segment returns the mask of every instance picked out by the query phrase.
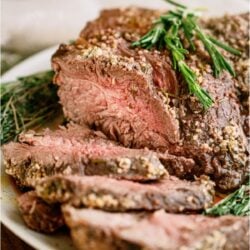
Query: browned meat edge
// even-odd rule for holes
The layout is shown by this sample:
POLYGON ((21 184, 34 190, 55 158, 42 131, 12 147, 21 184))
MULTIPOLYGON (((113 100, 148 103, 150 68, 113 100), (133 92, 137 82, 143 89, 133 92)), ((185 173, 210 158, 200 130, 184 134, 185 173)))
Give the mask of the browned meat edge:
POLYGON ((206 249, 232 249, 245 250, 249 249, 249 226, 247 218, 230 216, 224 216, 217 218, 213 218, 201 215, 182 215, 166 214, 163 210, 152 213, 110 213, 98 210, 86 209, 77 209, 67 205, 62 208, 66 223, 71 230, 71 235, 77 249, 82 250, 124 250, 133 249, 140 250, 144 249, 153 250, 206 249))
MULTIPOLYGON (((163 177, 167 172, 159 159, 157 153, 145 149, 131 149, 120 146, 113 142, 96 135, 86 135, 80 126, 73 125, 67 129, 62 128, 54 132, 50 131, 46 131, 38 134, 33 132, 29 132, 21 135, 18 142, 12 142, 3 146, 3 153, 6 173, 14 177, 21 186, 34 186, 39 179, 57 174, 91 175, 103 175, 115 178, 142 181, 155 180, 163 177)), ((165 161, 168 166, 178 164, 182 159, 169 158, 167 154, 159 155, 165 161)), ((194 162, 187 159, 187 167, 194 162)))
POLYGON ((214 190, 212 182, 208 180, 204 177, 194 182, 180 180, 175 177, 166 178, 160 181, 146 184, 139 183, 123 180, 117 180, 105 177, 95 176, 87 176, 83 177, 73 176, 54 176, 45 179, 36 185, 36 189, 37 195, 47 202, 52 203, 69 203, 77 207, 91 207, 105 210, 114 211, 141 210, 155 210, 164 209, 169 212, 176 213, 186 211, 198 211, 206 208, 212 205, 213 201, 214 190))
MULTIPOLYGON (((207 53, 198 41, 195 41, 196 51, 194 55, 187 57, 188 65, 197 71, 199 84, 209 92, 215 100, 213 107, 204 112, 196 98, 189 95, 185 83, 171 70, 171 58, 166 51, 147 50, 131 48, 130 43, 136 40, 150 28, 152 22, 160 13, 156 11, 137 8, 104 10, 98 19, 89 23, 81 33, 80 37, 73 45, 62 45, 52 59, 52 66, 56 72, 55 83, 59 85, 59 95, 67 117, 80 124, 87 124, 102 131, 110 138, 118 141, 127 146, 139 148, 147 147, 155 149, 168 150, 170 154, 191 158, 195 161, 195 166, 191 170, 192 175, 208 174, 214 179, 218 187, 223 190, 230 190, 238 187, 245 178, 247 161, 247 141, 243 131, 241 113, 241 105, 235 80, 224 71, 217 80, 213 75, 209 57, 207 53), (78 102, 84 100, 79 108, 78 102), (166 92, 171 94, 166 96, 166 92)), ((232 15, 226 23, 223 18, 215 20, 220 26, 234 27, 232 23, 237 23, 244 44, 247 44, 247 22, 246 15, 232 15)), ((229 56, 236 66, 242 58, 229 56)), ((173 174, 183 177, 183 172, 171 170, 173 174)), ((213 34, 213 25, 204 24, 213 34)), ((218 32, 214 32, 214 36, 218 36, 218 32)), ((226 34, 225 39, 231 40, 226 34)), ((238 86, 241 80, 237 78, 238 86)))

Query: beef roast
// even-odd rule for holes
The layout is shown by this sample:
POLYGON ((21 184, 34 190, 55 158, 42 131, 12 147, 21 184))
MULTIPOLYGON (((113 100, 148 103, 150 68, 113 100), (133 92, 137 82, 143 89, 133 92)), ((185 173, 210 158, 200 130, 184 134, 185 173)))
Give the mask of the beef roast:
POLYGON ((146 184, 133 182, 124 180, 118 180, 100 176, 87 176, 83 177, 73 176, 54 176, 45 179, 36 185, 36 189, 37 195, 47 202, 52 203, 58 202, 61 203, 70 203, 77 207, 90 207, 113 211, 142 210, 155 210, 164 209, 169 212, 198 211, 208 207, 212 204, 213 200, 214 191, 212 182, 204 178, 191 182, 180 180, 175 177, 165 178, 158 182, 150 183, 146 184))
POLYGON ((32 229, 36 231, 47 233, 51 233, 55 231, 64 225, 64 221, 61 212, 61 207, 57 204, 48 204, 38 197, 34 191, 30 191, 21 195, 18 199, 18 206, 21 214, 27 226, 32 229))
POLYGON ((221 18, 216 17, 208 20, 204 20, 204 26, 210 31, 213 36, 215 36, 221 40, 227 41, 228 44, 237 49, 241 51, 241 56, 239 57, 229 53, 227 53, 227 57, 228 57, 232 60, 234 68, 236 72, 236 78, 235 85, 240 102, 242 122, 243 128, 246 135, 249 139, 250 134, 249 123, 250 125, 249 102, 249 56, 250 32, 249 34, 250 26, 250 17, 249 13, 243 13, 239 15, 226 15, 221 18))
MULTIPOLYGON (((82 130, 81 126, 71 124, 67 129, 62 128, 54 132, 47 130, 42 133, 29 132, 20 136, 19 142, 11 142, 3 147, 4 160, 6 168, 6 173, 14 177, 20 186, 35 186, 38 180, 44 177, 58 174, 93 175, 104 175, 118 178, 141 181, 153 180, 162 178, 167 172, 161 163, 156 153, 145 149, 133 149, 125 148, 116 144, 115 142, 109 141, 93 132, 90 133, 89 130, 82 130)), ((174 159, 169 158, 175 164, 179 162, 174 159)), ((169 157, 166 155, 161 155, 163 159, 169 157)))
MULTIPOLYGON (((85 46, 86 38, 97 40, 90 31, 93 30, 97 37, 100 37, 98 30, 109 37, 115 36, 119 40, 121 31, 127 27, 130 29, 139 24, 138 31, 142 28, 139 22, 151 23, 150 19, 141 16, 153 14, 148 10, 134 9, 135 13, 127 11, 114 10, 103 12, 97 23, 89 24, 85 33, 83 30, 79 44, 70 46, 66 46, 62 45, 52 59, 52 65, 55 70, 61 73, 56 75, 55 81, 60 87, 58 93, 61 99, 65 114, 67 117, 81 124, 88 124, 104 131, 110 138, 121 141, 125 146, 140 147, 149 146, 154 148, 165 147, 170 143, 174 143, 179 139, 178 125, 176 120, 172 114, 171 108, 164 104, 157 93, 159 86, 170 92, 176 93, 177 81, 174 73, 168 61, 161 62, 157 62, 153 65, 142 56, 138 55, 138 61, 133 56, 124 56, 120 53, 117 53, 116 44, 112 44, 112 39, 109 47, 104 40, 103 47, 97 45, 85 46), (154 81, 153 74, 154 68, 161 68, 161 74, 155 74, 158 80, 154 81), (125 15, 127 20, 123 23, 118 24, 117 19, 125 15), (111 30, 108 24, 120 27, 120 31, 116 30, 111 30), (104 25, 107 30, 103 30, 102 25, 104 25), (131 18, 136 20, 131 23, 131 18), (140 13, 140 17, 135 15, 140 13), (118 34, 112 34, 113 31, 118 34)), ((118 46, 127 54, 126 44, 122 41, 118 46)), ((154 62, 152 55, 147 55, 154 62)))
POLYGON ((170 143, 174 143, 178 141, 178 128, 176 119, 171 114, 171 110, 165 106, 158 95, 152 79, 152 70, 151 65, 145 62, 134 61, 134 59, 114 54, 111 48, 104 49, 96 47, 91 47, 83 51, 77 50, 72 45, 70 48, 67 46, 61 46, 53 61, 54 68, 62 69, 61 74, 56 76, 56 81, 60 86, 58 93, 62 102, 65 115, 72 120, 80 124, 86 124, 104 131, 110 138, 122 142, 125 146, 129 146, 138 148, 146 146, 153 148, 165 147, 170 143))
POLYGON ((152 213, 111 213, 97 210, 87 209, 78 209, 68 206, 64 206, 63 212, 66 223, 71 230, 71 235, 77 249, 82 250, 122 250, 135 249, 160 250, 199 249, 228 249, 249 250, 249 227, 247 218, 230 216, 224 216, 217 218, 211 218, 201 215, 176 215, 165 213, 163 210, 152 213))
MULTIPOLYGON (((233 78, 224 71, 219 78, 215 79, 213 75, 209 56, 199 42, 195 40, 196 50, 192 55, 187 56, 187 64, 196 71, 200 85, 210 93, 215 102, 213 106, 205 112, 195 97, 189 94, 185 83, 171 68, 171 59, 167 51, 148 50, 131 47, 131 42, 136 40, 152 26, 152 20, 158 17, 160 13, 156 11, 137 8, 129 8, 127 9, 116 9, 103 11, 98 19, 89 23, 75 43, 68 45, 61 45, 52 58, 52 66, 56 73, 54 81, 59 87, 59 95, 66 117, 80 124, 86 124, 101 131, 110 138, 130 147, 139 148, 147 147, 168 152, 177 156, 191 158, 195 161, 195 165, 191 171, 193 175, 207 174, 212 176, 220 189, 229 190, 237 187, 243 180, 246 172, 247 152, 247 145, 241 122, 239 99, 233 78)), ((184 177, 182 172, 171 169, 173 174, 184 177)), ((223 25, 224 21, 217 20, 223 25)))

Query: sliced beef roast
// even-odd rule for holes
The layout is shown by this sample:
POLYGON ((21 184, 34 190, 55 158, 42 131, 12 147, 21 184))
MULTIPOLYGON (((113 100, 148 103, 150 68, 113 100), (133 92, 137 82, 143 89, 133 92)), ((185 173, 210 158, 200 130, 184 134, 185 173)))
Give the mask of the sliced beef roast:
MULTIPOLYGON (((246 172, 247 152, 246 139, 242 128, 239 105, 239 101, 233 78, 224 71, 217 80, 213 75, 209 57, 199 42, 195 42, 197 48, 195 54, 187 57, 187 63, 198 73, 198 80, 204 89, 208 90, 215 102, 212 108, 204 111, 197 99, 189 94, 186 85, 181 79, 171 68, 171 58, 167 51, 147 50, 131 47, 131 42, 136 40, 150 28, 153 20, 160 15, 157 11, 134 8, 116 9, 103 11, 98 19, 88 24, 74 44, 61 46, 52 58, 52 66, 56 73, 54 81, 59 87, 59 95, 66 117, 80 124, 86 124, 101 131, 110 138, 130 147, 139 148, 147 147, 168 152, 177 156, 191 158, 197 163, 191 171, 193 175, 209 174, 213 177, 220 189, 227 190, 235 188, 243 181, 246 172)), ((172 171, 177 175, 183 177, 183 173, 172 171)), ((225 23, 221 18, 221 25, 225 23)))
POLYGON ((136 61, 132 58, 116 55, 111 48, 104 49, 96 47, 91 47, 82 51, 73 46, 61 46, 53 60, 53 64, 61 73, 56 76, 56 82, 60 87, 58 93, 62 102, 65 115, 72 120, 80 124, 86 124, 104 131, 110 138, 122 142, 125 146, 129 146, 138 148, 146 146, 153 148, 167 147, 170 143, 176 143, 179 137, 178 124, 171 112, 170 108, 164 105, 161 99, 157 94, 157 90, 153 84, 152 73, 152 68, 150 64, 145 62, 136 61))
POLYGON ((180 215, 168 214, 161 210, 154 213, 111 213, 98 210, 86 209, 77 209, 67 205, 63 208, 63 212, 66 223, 71 230, 71 235, 77 249, 82 250, 125 250, 132 249, 143 250, 141 249, 154 250, 205 249, 230 249, 249 250, 249 227, 247 218, 230 216, 224 216, 217 218, 211 218, 201 215, 180 215))
MULTIPOLYGON (((141 181, 155 180, 163 177, 167 172, 159 159, 157 153, 144 149, 131 149, 120 146, 113 142, 89 132, 88 130, 83 131, 81 126, 71 125, 67 129, 63 128, 54 132, 48 130, 42 133, 37 134, 33 132, 29 132, 20 136, 20 143, 11 142, 3 147, 4 158, 6 169, 6 173, 14 177, 21 186, 35 186, 38 180, 44 177, 57 174, 94 175, 105 175, 110 177, 141 181)), ((169 165, 177 165, 179 161, 171 157, 169 165)), ((169 157, 165 154, 160 156, 164 159, 169 157)))
POLYGON ((34 191, 30 191, 21 195, 18 199, 18 206, 21 214, 27 226, 32 229, 36 231, 47 233, 51 233, 55 231, 64 225, 64 221, 62 216, 61 211, 60 205, 56 204, 48 204, 38 197, 34 191))
POLYGON ((208 207, 212 204, 213 200, 214 191, 212 182, 204 178, 191 182, 180 180, 175 177, 165 178, 160 181, 147 184, 139 183, 123 180, 118 180, 106 177, 96 176, 87 176, 83 177, 73 176, 55 176, 45 179, 36 185, 36 191, 38 196, 50 203, 70 203, 77 207, 89 207, 112 211, 143 210, 155 210, 164 209, 167 211, 175 213, 185 211, 198 211, 208 207))
POLYGON ((164 148, 168 145, 177 142, 179 138, 178 123, 174 116, 170 107, 162 101, 163 96, 158 96, 159 87, 175 95, 177 91, 178 84, 174 72, 171 68, 170 60, 163 60, 164 57, 155 51, 153 53, 146 51, 146 57, 139 52, 135 54, 134 50, 128 49, 128 42, 121 37, 125 30, 133 31, 136 25, 138 31, 142 31, 151 24, 152 17, 158 12, 137 8, 125 11, 115 10, 101 12, 101 17, 95 22, 89 23, 86 29, 82 31, 81 37, 77 43, 72 45, 62 45, 52 59, 52 66, 57 73, 54 81, 60 86, 58 93, 66 116, 77 123, 86 124, 104 131, 110 138, 122 142, 125 146, 138 147, 164 148), (105 35, 107 39, 101 40, 105 35))

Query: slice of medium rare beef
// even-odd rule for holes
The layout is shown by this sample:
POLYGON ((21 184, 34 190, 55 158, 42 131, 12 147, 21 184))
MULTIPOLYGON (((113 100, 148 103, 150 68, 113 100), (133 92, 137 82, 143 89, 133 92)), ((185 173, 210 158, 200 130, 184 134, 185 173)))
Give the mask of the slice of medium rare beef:
POLYGON ((71 119, 79 123, 86 123, 105 132, 110 138, 121 141, 126 146, 160 148, 178 140, 178 125, 167 102, 163 104, 161 98, 157 94, 159 88, 174 95, 178 92, 178 86, 176 76, 171 67, 171 60, 165 54, 157 51, 135 50, 130 48, 130 44, 124 38, 126 31, 132 31, 136 28, 139 33, 145 32, 145 27, 151 26, 151 20, 160 12, 145 9, 132 8, 124 10, 116 9, 103 11, 96 21, 88 23, 87 28, 82 31, 81 36, 74 45, 62 45, 52 59, 52 66, 58 74, 55 78, 55 82, 60 86, 59 95, 64 106, 64 113, 71 119), (65 96, 71 92, 82 103, 81 108, 77 107, 77 101, 73 102, 65 96), (99 91, 100 96, 96 98, 95 91, 99 91), (73 79, 85 80, 77 83, 73 79), (97 105, 93 106, 93 99, 97 105), (85 92, 82 88, 88 88, 85 92), (87 84, 88 80, 93 83, 87 84))
MULTIPOLYGON (((155 149, 168 150, 171 154, 193 159, 195 164, 187 176, 206 174, 210 175, 216 182, 219 188, 223 190, 229 190, 238 187, 245 177, 247 161, 247 148, 246 139, 242 129, 239 100, 236 94, 236 89, 233 78, 224 72, 218 79, 214 79, 210 63, 210 59, 199 42, 194 41, 197 47, 195 54, 187 57, 188 63, 198 75, 199 84, 210 93, 216 103, 205 112, 196 99, 189 94, 185 84, 178 75, 179 82, 176 81, 176 77, 167 77, 175 74, 171 70, 171 59, 166 51, 146 50, 139 48, 133 48, 129 45, 151 28, 151 20, 158 17, 159 13, 152 10, 146 10, 147 15, 152 17, 147 19, 143 17, 144 9, 129 8, 103 11, 97 20, 90 22, 82 32, 79 39, 72 45, 61 47, 52 59, 52 64, 57 74, 55 81, 58 85, 62 103, 65 109, 65 113, 70 115, 72 119, 80 123, 87 123, 101 130, 109 137, 119 141, 128 146, 135 147, 150 147, 155 149), (92 70, 91 80, 96 79, 87 89, 92 89, 97 87, 105 88, 102 74, 98 73, 106 69, 106 65, 100 64, 97 69, 89 62, 92 57, 95 62, 107 60, 117 65, 119 60, 111 60, 112 56, 125 61, 130 61, 130 65, 145 63, 150 69, 146 74, 152 81, 156 94, 162 104, 168 112, 166 128, 157 121, 158 126, 168 130, 170 134, 179 135, 173 140, 165 140, 157 133, 152 134, 144 140, 149 130, 156 131, 151 122, 156 116, 142 115, 147 124, 147 129, 143 126, 138 125, 143 131, 135 134, 134 127, 138 128, 137 120, 129 119, 129 128, 122 122, 130 116, 123 110, 130 110, 134 116, 140 115, 134 109, 130 109, 130 105, 119 105, 120 99, 114 101, 107 92, 99 91, 98 96, 94 89, 95 109, 84 110, 84 106, 89 108, 89 101, 85 102, 85 96, 86 91, 82 79, 80 85, 78 80, 82 78, 82 73, 86 69, 80 65, 87 63, 92 70), (75 111, 77 105, 74 101, 77 95, 82 104, 80 108, 86 112, 75 111), (75 92, 70 99, 66 98, 73 88, 75 92), (97 106, 102 109, 99 113, 98 119, 94 119, 97 115, 97 106), (112 119, 105 115, 112 113, 112 119), (101 107, 106 104, 104 111, 101 107), (86 57, 89 51, 91 55, 86 57), (115 112, 113 107, 117 108, 115 112)), ((126 100, 133 99, 133 107, 148 108, 141 105, 141 97, 146 100, 139 90, 139 97, 127 89, 126 100)), ((112 95, 123 99, 125 91, 121 92, 116 83, 112 89, 112 95)), ((184 171, 171 169, 173 174, 185 178, 184 171)), ((218 19, 220 25, 224 26, 226 21, 218 19)), ((134 85, 128 81, 127 88, 134 85)), ((111 74, 111 79, 118 78, 111 74)), ((160 115, 155 113, 160 120, 160 115)), ((109 73, 104 73, 105 77, 109 73)))
POLYGON ((177 142, 179 133, 176 119, 158 95, 152 80, 152 68, 150 64, 146 62, 135 61, 133 57, 127 57, 115 54, 111 48, 104 49, 96 47, 91 47, 84 50, 79 50, 73 45, 61 46, 58 52, 53 56, 52 65, 56 73, 55 81, 60 87, 58 92, 66 117, 80 124, 86 124, 97 129, 102 131, 112 139, 120 141, 126 146, 138 148, 147 146, 153 148, 160 148, 177 142))
POLYGON ((69 203, 76 207, 84 207, 97 208, 110 211, 148 210, 154 210, 165 209, 166 211, 174 213, 190 211, 199 211, 212 205, 213 201, 214 189, 213 183, 206 178, 201 178, 193 182, 190 182, 173 177, 165 178, 157 182, 147 183, 140 183, 124 180, 118 180, 102 176, 58 176, 42 179, 36 186, 36 194, 48 203, 69 203))
MULTIPOLYGON (((67 129, 63 128, 54 132, 48 130, 37 134, 33 132, 29 132, 20 136, 20 142, 12 142, 3 146, 3 151, 6 173, 14 177, 19 185, 34 187, 38 180, 44 177, 51 176, 56 174, 73 175, 103 175, 117 178, 141 181, 155 180, 163 177, 167 172, 159 159, 157 153, 144 149, 133 149, 125 148, 103 138, 92 134, 91 135, 85 133, 80 126, 72 125, 67 129)), ((176 164, 174 159, 172 164, 176 164)))
POLYGON ((121 250, 136 249, 140 250, 144 249, 151 250, 206 249, 238 249, 245 250, 249 249, 249 226, 247 217, 225 216, 214 218, 201 215, 176 215, 166 213, 162 210, 152 213, 113 213, 90 209, 77 209, 67 205, 63 207, 63 212, 66 223, 70 229, 73 241, 77 249, 82 250, 121 250))
POLYGON ((18 207, 22 217, 26 225, 33 230, 45 233, 51 233, 57 230, 63 226, 64 222, 61 211, 60 205, 56 204, 48 204, 38 197, 34 191, 30 191, 23 194, 17 198, 18 203, 18 207))

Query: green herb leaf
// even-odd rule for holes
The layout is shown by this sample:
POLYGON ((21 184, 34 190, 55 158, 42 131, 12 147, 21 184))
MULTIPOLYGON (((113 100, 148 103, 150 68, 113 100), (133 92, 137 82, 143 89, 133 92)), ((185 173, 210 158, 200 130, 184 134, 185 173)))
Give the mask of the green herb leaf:
POLYGON ((172 0, 164 0, 178 8, 174 11, 172 10, 167 13, 160 16, 151 30, 140 39, 132 44, 132 46, 139 46, 143 48, 150 49, 154 46, 158 48, 166 48, 172 53, 173 67, 174 69, 180 72, 184 80, 188 85, 189 92, 197 97, 204 107, 206 109, 212 106, 213 100, 207 91, 201 88, 197 81, 197 78, 193 70, 191 70, 185 62, 185 55, 189 52, 184 49, 180 37, 180 33, 182 30, 190 45, 191 50, 195 51, 195 46, 193 41, 196 36, 202 41, 211 58, 213 63, 214 74, 217 78, 223 70, 228 71, 231 75, 235 76, 234 70, 228 61, 223 56, 216 47, 217 46, 235 55, 240 55, 239 51, 205 34, 199 26, 197 20, 199 15, 194 11, 190 11, 187 7, 172 0))
POLYGON ((196 28, 197 34, 203 43, 211 58, 213 62, 214 72, 215 76, 218 77, 223 70, 225 70, 229 72, 232 76, 234 76, 236 75, 232 67, 221 54, 215 46, 214 43, 213 44, 207 35, 200 29, 198 25, 196 25, 196 28))
POLYGON ((202 104, 203 105, 205 109, 207 109, 212 106, 213 102, 213 100, 209 94, 206 90, 202 89, 198 82, 197 83, 196 75, 186 64, 186 63, 182 61, 182 63, 180 60, 179 65, 179 69, 183 77, 187 83, 188 84, 188 88, 190 93, 195 95, 202 104))
POLYGON ((52 79, 55 74, 51 71, 46 71, 20 78, 16 81, 3 84, 0 85, 1 89, 1 114, 0 118, 1 122, 0 131, 1 135, 0 139, 2 144, 16 138, 16 136, 24 130, 28 129, 34 126, 40 127, 49 120, 54 118, 56 114, 60 112, 60 106, 58 102, 56 85, 52 84, 52 79))
POLYGON ((232 47, 226 44, 219 41, 211 36, 208 36, 209 40, 216 45, 221 48, 231 53, 232 54, 239 56, 241 55, 241 52, 239 50, 235 49, 232 47))
POLYGON ((194 51, 195 50, 195 46, 193 42, 193 40, 195 33, 195 24, 197 17, 196 17, 193 15, 190 14, 183 18, 182 25, 185 37, 186 37, 190 45, 191 49, 192 50, 194 51))
POLYGON ((132 46, 140 46, 140 47, 149 49, 158 44, 162 37, 164 36, 165 32, 164 25, 161 23, 157 23, 149 32, 138 41, 137 41, 133 43, 132 42, 132 46))
POLYGON ((176 2, 177 1, 169 0, 164 0, 167 2, 175 6, 185 9, 188 8, 186 6, 176 2))
POLYGON ((250 215, 250 180, 248 177, 248 181, 237 190, 231 194, 229 195, 218 203, 213 206, 212 208, 206 209, 205 214, 208 215, 218 216, 230 214, 240 216, 246 216, 250 215))

